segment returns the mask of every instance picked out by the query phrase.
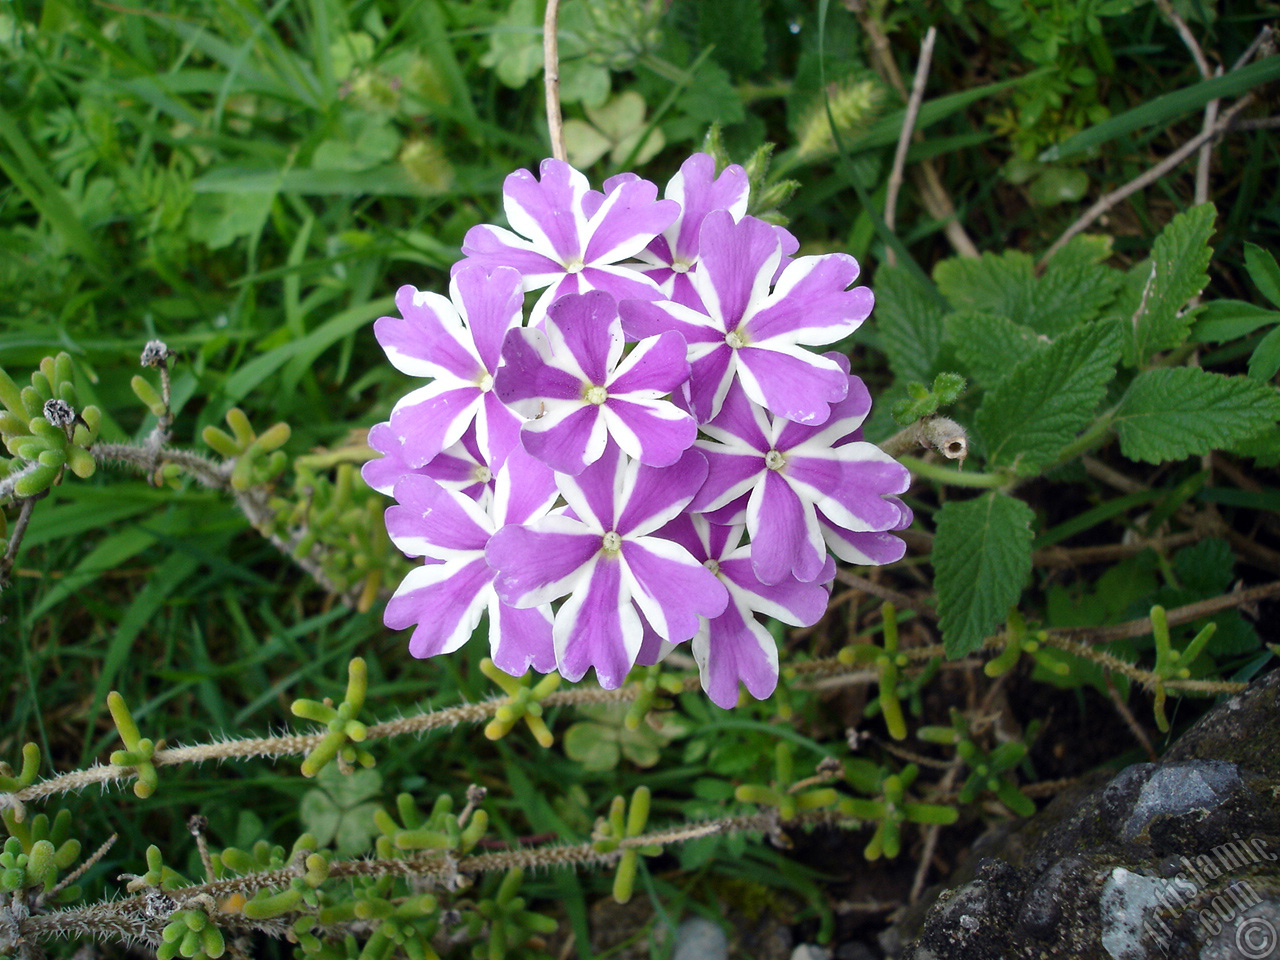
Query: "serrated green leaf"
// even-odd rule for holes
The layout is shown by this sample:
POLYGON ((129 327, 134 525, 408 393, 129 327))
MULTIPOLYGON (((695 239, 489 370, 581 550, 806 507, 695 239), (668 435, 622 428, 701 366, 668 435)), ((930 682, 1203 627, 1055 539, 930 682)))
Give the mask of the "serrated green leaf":
POLYGON ((1048 347, 1050 341, 1029 328, 1004 317, 972 312, 956 312, 943 319, 946 338, 953 346, 966 372, 986 387, 994 387, 1021 361, 1048 347))
POLYGON ((949 501, 939 510, 932 558, 943 639, 947 657, 958 658, 978 649, 1017 601, 1030 576, 1033 512, 1022 500, 994 491, 969 501, 949 501))
POLYGON ((1199 315, 1189 338, 1192 343, 1222 343, 1245 336, 1265 326, 1280 323, 1280 312, 1272 310, 1239 300, 1215 300, 1207 304, 1199 315))
POLYGON ((1250 277, 1259 290, 1275 306, 1280 307, 1280 266, 1272 253, 1247 241, 1244 245, 1246 267, 1250 277))
POLYGON ((1033 310, 1023 318, 1014 318, 1038 331, 1052 336, 1071 329, 1082 323, 1097 319, 1105 308, 1114 300, 1123 282, 1123 276, 1119 271, 1099 263, 1090 263, 1082 257, 1063 258, 1059 255, 1051 261, 1044 274, 1035 284, 1033 310))
POLYGON ((1121 339, 1117 323, 1105 322, 1083 327, 1065 334, 1047 348, 1020 362, 999 384, 986 395, 975 416, 974 429, 985 443, 987 460, 994 466, 1013 466, 1020 475, 1032 475, 1051 462, 1088 422, 1104 397, 1119 357, 1121 339))
POLYGON ((1151 260, 1135 267, 1134 271, 1142 280, 1142 285, 1132 284, 1117 304, 1121 318, 1127 320, 1124 359, 1128 366, 1142 366, 1157 352, 1178 346, 1186 340, 1195 311, 1182 311, 1187 303, 1202 292, 1208 281, 1207 268, 1211 252, 1209 241, 1214 229, 1215 210, 1211 204, 1203 204, 1178 215, 1168 224, 1155 241, 1151 260))
POLYGON ((1280 397, 1274 388, 1243 376, 1228 376, 1188 367, 1155 369, 1139 373, 1125 394, 1114 421, 1124 456, 1154 464, 1207 453, 1275 430, 1280 411, 1280 397))
POLYGON ((1275 327, 1256 346, 1250 358, 1248 365, 1248 374, 1251 378, 1264 382, 1269 382, 1280 368, 1280 327, 1275 327))
POLYGON ((881 267, 875 277, 876 304, 874 318, 881 345, 898 380, 916 380, 928 383, 933 377, 943 339, 943 309, 935 297, 903 267, 881 267))
POLYGON ((940 292, 955 309, 980 312, 1009 318, 1017 322, 1032 313, 1035 281, 1033 259, 1021 251, 1009 251, 1003 254, 984 253, 980 258, 953 258, 941 261, 934 267, 933 278, 940 292))

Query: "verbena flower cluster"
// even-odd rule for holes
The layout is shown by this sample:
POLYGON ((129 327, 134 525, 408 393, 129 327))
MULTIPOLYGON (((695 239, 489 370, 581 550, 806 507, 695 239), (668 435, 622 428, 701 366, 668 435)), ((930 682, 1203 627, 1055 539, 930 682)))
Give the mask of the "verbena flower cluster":
POLYGON ((875 565, 900 559, 911 512, 898 497, 910 483, 906 469, 861 436, 871 397, 842 354, 811 351, 844 339, 868 317, 874 299, 846 254, 795 257, 799 244, 788 232, 747 215, 748 177, 736 164, 717 175, 712 157, 699 153, 686 160, 659 200, 655 184, 625 173, 592 190, 585 176, 562 161, 545 160, 537 177, 522 169, 506 178, 503 201, 510 229, 481 224, 468 232, 446 296, 405 286, 396 295, 401 316, 379 318, 374 331, 395 367, 430 382, 406 395, 368 437, 382 457, 365 465, 364 479, 396 500, 385 518, 392 541, 409 556, 423 558, 389 601, 384 620, 392 628, 414 627, 409 651, 424 658, 460 648, 488 612, 492 660, 507 673, 552 670, 575 682, 593 668, 602 687, 617 688, 634 665, 654 663, 688 640, 708 696, 726 709, 738 701, 740 681, 758 699, 772 694, 779 674, 776 644, 759 615, 796 625, 813 625, 826 609, 836 558, 875 565))

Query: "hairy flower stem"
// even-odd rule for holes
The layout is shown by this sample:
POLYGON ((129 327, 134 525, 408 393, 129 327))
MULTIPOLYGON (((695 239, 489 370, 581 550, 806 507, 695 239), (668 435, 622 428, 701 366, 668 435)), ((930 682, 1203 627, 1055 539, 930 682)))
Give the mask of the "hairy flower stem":
POLYGON ((1012 475, 1002 472, 983 473, 962 471, 908 456, 899 456, 898 461, 910 471, 913 476, 955 486, 986 489, 1007 487, 1014 483, 1015 479, 1012 475))
MULTIPOLYGON (((1141 635, 1151 631, 1151 621, 1146 616, 1124 624, 1094 629, 1067 628, 1044 630, 1042 642, 1123 675, 1150 690, 1162 684, 1165 690, 1204 694, 1237 693, 1247 684, 1189 679, 1166 679, 1089 646, 1094 642, 1141 635)), ((314 749, 327 734, 319 733, 240 740, 155 750, 151 763, 159 767, 216 760, 302 756, 314 749)), ((429 711, 368 726, 368 741, 488 721, 509 699, 497 698, 485 702, 429 711)), ((19 791, 0 795, 0 809, 23 807, 24 803, 79 790, 90 784, 126 783, 135 779, 135 767, 102 764, 39 781, 19 791)), ((1171 627, 1280 593, 1280 580, 1254 588, 1169 610, 1165 618, 1171 627)), ((540 701, 544 708, 631 702, 643 693, 642 685, 631 683, 610 691, 590 684, 551 693, 540 701)), ((834 677, 866 673, 861 666, 842 663, 837 657, 800 663, 792 668, 797 676, 834 677)), ((908 648, 900 653, 915 665, 946 656, 942 644, 908 648)), ((983 649, 993 654, 1003 650, 1011 638, 1003 632, 985 639, 983 649)), ((690 674, 681 685, 686 692, 698 689, 699 678, 690 674)))
POLYGON ((124 444, 97 443, 88 450, 99 464, 117 463, 127 465, 147 474, 153 473, 159 466, 172 463, 203 486, 229 494, 253 527, 325 590, 350 602, 324 572, 323 565, 312 556, 297 557, 294 552, 305 531, 298 531, 287 541, 272 531, 271 526, 275 514, 268 505, 265 490, 256 487, 241 491, 231 485, 232 460, 220 463, 190 451, 165 447, 147 447, 124 444))
MULTIPOLYGON (((389 859, 354 859, 333 862, 327 877, 334 880, 395 876, 445 886, 459 875, 472 877, 492 872, 520 869, 605 866, 616 862, 626 850, 683 843, 709 835, 746 832, 773 834, 788 827, 833 826, 855 822, 829 809, 803 811, 783 822, 774 810, 694 822, 622 839, 613 850, 599 851, 593 842, 512 849, 454 859, 440 853, 389 859)), ((154 890, 123 899, 100 902, 84 907, 60 910, 16 919, 17 934, 31 941, 41 941, 70 936, 84 936, 115 940, 125 943, 156 943, 169 916, 155 913, 154 890)), ((221 902, 236 894, 249 897, 260 890, 286 889, 300 873, 297 864, 285 868, 183 887, 167 892, 175 910, 194 902, 221 902)), ((215 911, 208 918, 231 933, 260 933, 277 938, 286 936, 294 919, 308 912, 301 909, 274 919, 253 921, 238 913, 215 911)), ((330 932, 344 933, 362 921, 352 921, 330 932)))

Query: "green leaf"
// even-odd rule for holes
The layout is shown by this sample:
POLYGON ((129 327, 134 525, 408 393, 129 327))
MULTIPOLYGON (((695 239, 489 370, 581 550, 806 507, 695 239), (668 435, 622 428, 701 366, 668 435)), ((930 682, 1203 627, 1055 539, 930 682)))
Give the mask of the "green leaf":
POLYGON ((1083 240, 1081 255, 1063 257, 1069 250, 1064 248, 1049 264, 1045 272, 1035 284, 1032 308, 1026 316, 1014 318, 1038 331, 1053 336, 1099 317, 1104 309, 1113 302, 1123 283, 1123 273, 1098 262, 1090 262, 1084 253, 1094 245, 1087 242, 1096 238, 1077 237, 1072 242, 1083 240))
POLYGON ((932 559, 944 645, 949 658, 958 658, 978 649, 1016 603, 1030 576, 1033 512, 1024 502, 1003 493, 993 491, 970 501, 948 501, 939 512, 932 559))
POLYGON ((758 71, 763 64, 765 52, 765 30, 763 16, 763 5, 756 0, 701 0, 698 4, 698 38, 700 47, 714 46, 714 59, 735 76, 745 76, 758 71))
POLYGON ((1189 339, 1196 343, 1221 343, 1240 338, 1268 325, 1280 323, 1280 312, 1237 300, 1214 300, 1206 305, 1196 321, 1189 339))
POLYGON ((1140 106, 1095 125, 1042 152, 1038 159, 1042 162, 1052 162, 1076 155, 1115 138, 1145 127, 1162 123, 1199 109, 1214 99, 1234 96, 1280 76, 1280 57, 1271 56, 1238 70, 1144 102, 1140 106))
POLYGON ((1280 268, 1273 254, 1252 243, 1244 242, 1245 262, 1250 278, 1267 299, 1275 306, 1280 307, 1280 268))
POLYGON ((1009 251, 1003 254, 985 253, 978 259, 957 257, 941 261, 934 267, 933 278, 939 290, 954 308, 988 313, 1020 321, 1033 311, 1034 263, 1030 256, 1019 251, 1009 251))
POLYGON ((1064 335, 1049 347, 1022 361, 985 397, 975 416, 974 429, 985 442, 987 461, 994 466, 1013 466, 1021 476, 1034 475, 1054 458, 1091 419, 1113 376, 1120 351, 1120 333, 1114 321, 1085 326, 1064 335))
POLYGON ((1125 394, 1114 422, 1124 456, 1154 464, 1205 453, 1275 430, 1280 412, 1280 398, 1274 388, 1243 376, 1233 377, 1188 367, 1155 369, 1139 373, 1125 394))
POLYGON ((1122 319, 1127 319, 1124 358, 1127 365, 1136 366, 1144 365, 1156 352, 1178 346, 1186 340, 1195 311, 1183 311, 1183 307, 1202 292, 1208 281, 1207 268, 1211 252, 1209 240, 1214 228, 1215 210, 1211 204, 1204 204, 1177 215, 1155 240, 1152 259, 1132 269, 1142 279, 1142 287, 1132 284, 1118 305, 1122 319))
POLYGON ((1275 327, 1256 346, 1250 358, 1248 365, 1248 374, 1251 378, 1264 382, 1269 382, 1280 368, 1280 327, 1275 327))
POLYGON ((947 316, 944 321, 947 341, 952 343, 966 371, 985 386, 992 387, 999 383, 1019 362, 1048 347, 1050 341, 1027 327, 1001 316, 981 313, 959 312, 947 316))
POLYGON ((881 346, 894 372, 899 379, 929 382, 933 377, 943 338, 943 309, 936 298, 904 266, 880 267, 875 276, 876 306, 874 315, 881 346))

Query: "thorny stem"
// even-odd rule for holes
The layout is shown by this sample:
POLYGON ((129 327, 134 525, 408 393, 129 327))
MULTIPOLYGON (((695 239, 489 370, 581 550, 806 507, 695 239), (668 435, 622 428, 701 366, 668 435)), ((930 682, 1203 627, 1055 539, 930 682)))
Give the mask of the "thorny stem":
MULTIPOLYGON (((457 875, 471 876, 520 868, 526 869, 609 865, 617 861, 626 849, 677 844, 715 834, 751 832, 774 833, 780 828, 843 824, 854 820, 830 810, 803 811, 788 821, 780 822, 775 811, 771 811, 700 821, 622 839, 612 851, 598 851, 592 842, 506 850, 469 856, 456 860, 438 853, 392 859, 353 859, 332 863, 328 879, 399 876, 446 886, 457 875)), ((94 935, 127 941, 157 938, 168 917, 155 915, 146 892, 132 897, 23 918, 17 922, 19 935, 36 941, 71 935, 94 935)), ((287 888, 300 871, 297 865, 175 889, 169 895, 176 905, 205 899, 220 902, 237 893, 249 898, 258 891, 287 888)), ((235 930, 255 929, 272 936, 284 936, 293 919, 304 914, 301 910, 271 921, 249 921, 240 914, 215 912, 209 917, 220 925, 235 930)))
MULTIPOLYGON (((1119 673, 1149 689, 1162 682, 1165 689, 1201 693, 1234 693, 1243 690, 1247 684, 1201 680, 1166 680, 1092 647, 1088 644, 1142 635, 1151 631, 1151 619, 1144 617, 1124 624, 1100 628, 1056 628, 1046 631, 1044 642, 1119 673)), ((326 736, 326 732, 266 738, 237 740, 156 750, 152 761, 157 767, 240 758, 275 758, 305 755, 326 736)), ((432 711, 370 725, 367 736, 369 740, 423 732, 489 720, 508 699, 496 699, 432 711)), ((0 794, 0 809, 19 807, 27 802, 82 789, 88 785, 130 781, 134 776, 134 767, 101 764, 42 780, 14 793, 0 794)), ((1280 580, 1267 584, 1167 611, 1167 624, 1174 626, 1280 594, 1280 580)), ((612 690, 586 685, 550 694, 541 700, 544 708, 630 702, 642 693, 640 684, 628 684, 612 690)), ((799 676, 831 677, 863 672, 863 668, 842 663, 837 657, 800 663, 791 668, 799 676)), ((922 663, 947 656, 941 643, 902 650, 911 662, 922 663)), ((996 634, 984 640, 983 649, 996 653, 1008 643, 1007 634, 996 634)), ((700 685, 697 675, 685 677, 682 690, 693 691, 700 685)))
POLYGON ((251 525, 328 592, 336 596, 344 595, 325 573, 321 564, 311 557, 295 555, 295 549, 302 536, 301 530, 287 541, 272 531, 271 523, 276 515, 267 504, 265 492, 260 487, 242 491, 234 488, 230 481, 234 461, 219 463, 194 452, 166 447, 147 448, 128 444, 96 443, 88 450, 98 463, 120 463, 150 474, 160 465, 172 463, 206 487, 230 494, 251 525))

